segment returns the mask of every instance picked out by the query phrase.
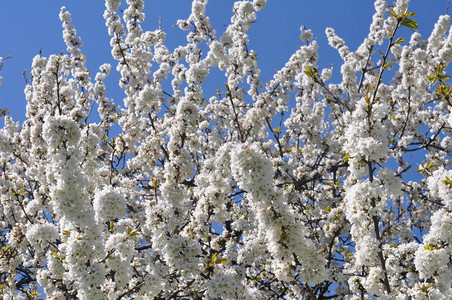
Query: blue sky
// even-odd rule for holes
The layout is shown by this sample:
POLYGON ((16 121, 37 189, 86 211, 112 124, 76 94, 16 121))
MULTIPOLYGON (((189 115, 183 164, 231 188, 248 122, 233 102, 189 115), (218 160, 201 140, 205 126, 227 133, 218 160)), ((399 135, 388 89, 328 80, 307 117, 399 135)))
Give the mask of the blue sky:
MULTIPOLYGON (((44 56, 59 53, 65 49, 61 33, 62 28, 58 16, 61 6, 66 6, 72 15, 74 24, 84 43, 82 50, 86 56, 89 69, 94 74, 100 65, 106 62, 112 62, 109 45, 109 39, 102 15, 105 8, 103 0, 47 0, 43 1, 29 0, 3 1, 0 13, 0 57, 13 56, 5 62, 0 74, 3 78, 3 83, 0 87, 0 108, 9 108, 14 119, 24 121, 26 103, 23 91, 25 83, 22 73, 24 69, 30 70, 32 59, 41 49, 44 56)), ((335 75, 339 73, 340 61, 336 52, 328 46, 324 32, 326 27, 333 27, 338 35, 343 38, 351 49, 355 50, 367 34, 374 8, 372 0, 268 0, 267 8, 259 12, 257 21, 249 32, 251 42, 249 48, 257 52, 263 80, 270 79, 275 70, 283 66, 290 56, 302 43, 299 39, 299 27, 303 25, 312 30, 320 45, 320 65, 325 68, 332 63, 335 67, 335 75)), ((187 18, 190 12, 191 0, 145 0, 146 21, 142 28, 149 30, 158 29, 158 18, 162 16, 162 27, 167 33, 167 45, 172 49, 185 41, 185 33, 172 26, 178 19, 187 18)), ((439 15, 446 13, 447 0, 411 0, 410 10, 418 14, 419 31, 424 38, 428 37, 439 15)), ((232 12, 233 0, 210 0, 207 8, 207 12, 215 29, 221 33, 229 22, 232 12)), ((120 102, 123 94, 116 87, 116 76, 111 76, 109 96, 120 102)))

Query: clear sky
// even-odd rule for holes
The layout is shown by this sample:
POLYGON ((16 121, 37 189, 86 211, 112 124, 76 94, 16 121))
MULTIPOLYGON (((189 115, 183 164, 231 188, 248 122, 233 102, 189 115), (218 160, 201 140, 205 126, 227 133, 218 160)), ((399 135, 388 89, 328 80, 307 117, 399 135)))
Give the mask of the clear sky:
MULTIPOLYGON (((106 62, 112 62, 109 45, 109 39, 102 15, 105 8, 103 0, 21 0, 19 1, 2 1, 0 11, 0 57, 13 56, 5 62, 0 74, 3 78, 3 83, 0 87, 0 108, 8 108, 15 119, 24 120, 26 102, 23 91, 25 83, 22 73, 24 69, 30 70, 32 59, 41 49, 44 56, 59 53, 65 49, 61 33, 62 28, 58 16, 61 6, 66 6, 72 15, 74 24, 84 43, 82 50, 86 56, 88 66, 94 75, 99 66, 106 62)), ((374 8, 371 0, 268 0, 267 8, 259 12, 257 21, 249 32, 251 43, 250 48, 257 52, 263 79, 268 80, 277 68, 282 67, 289 57, 302 43, 299 38, 299 27, 303 25, 312 30, 320 45, 320 65, 325 68, 331 63, 336 66, 335 74, 339 74, 340 60, 335 51, 328 46, 324 32, 326 27, 333 27, 338 35, 346 41, 351 50, 355 50, 367 34, 374 8)), ((185 41, 185 33, 172 26, 178 19, 187 18, 190 12, 191 0, 145 0, 146 21, 142 28, 149 30, 158 29, 158 18, 162 16, 162 27, 167 33, 167 45, 172 49, 185 41)), ((417 21, 420 27, 419 31, 424 38, 428 37, 439 15, 446 13, 447 0, 411 0, 410 11, 418 14, 417 21)), ((229 22, 232 12, 233 0, 210 0, 206 10, 219 36, 229 22)), ((123 94, 115 87, 116 80, 113 75, 109 85, 109 96, 115 98, 117 102, 121 101, 123 94)))

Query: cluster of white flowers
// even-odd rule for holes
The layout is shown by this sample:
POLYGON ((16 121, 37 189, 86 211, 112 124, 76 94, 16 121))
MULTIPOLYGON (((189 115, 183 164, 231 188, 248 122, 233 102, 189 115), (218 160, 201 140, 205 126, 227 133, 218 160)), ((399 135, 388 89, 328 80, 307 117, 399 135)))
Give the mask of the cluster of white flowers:
POLYGON ((58 228, 53 224, 50 223, 38 224, 37 223, 32 225, 27 229, 26 236, 32 245, 32 246, 36 248, 40 248, 38 243, 52 243, 57 240, 59 236, 58 232, 58 228))
POLYGON ((256 53, 250 48, 248 31, 266 6, 267 0, 244 0, 233 3, 230 23, 219 38, 208 17, 208 0, 192 0, 190 16, 177 22, 178 27, 187 32, 186 44, 173 48, 166 47, 166 32, 161 28, 149 32, 141 27, 145 17, 143 0, 106 0, 105 19, 116 68, 104 63, 96 74, 90 75, 70 13, 63 7, 60 13, 66 52, 48 57, 37 55, 32 61, 31 80, 25 89, 28 119, 21 125, 7 116, 0 132, 0 222, 2 230, 0 256, 0 292, 5 298, 32 299, 40 285, 49 299, 191 298, 208 299, 321 298, 452 299, 452 178, 450 151, 452 144, 451 90, 446 69, 452 58, 452 37, 449 16, 441 16, 427 40, 415 31, 410 38, 399 39, 402 26, 416 29, 414 15, 408 11, 408 0, 388 1, 377 0, 368 35, 355 52, 331 28, 326 29, 327 39, 343 60, 341 82, 332 84, 333 68, 318 67, 318 45, 312 31, 300 26, 300 47, 267 83, 261 82, 256 53), (107 78, 115 69, 119 75, 119 87, 125 91, 121 102, 107 97, 107 78), (225 75, 215 94, 203 85, 220 70, 225 75))
POLYGON ((377 0, 379 1, 375 1, 374 7, 375 5, 376 12, 373 16, 372 24, 370 26, 370 32, 369 37, 373 42, 374 43, 382 44, 384 39, 387 35, 387 31, 384 25, 385 23, 385 16, 386 14, 385 9, 386 11, 388 5, 386 1, 384 0, 377 0))
POLYGON ((106 221, 122 218, 125 214, 126 210, 126 200, 123 193, 120 188, 114 188, 110 186, 104 188, 96 193, 93 203, 93 207, 95 212, 95 217, 98 222, 102 224, 106 221))
POLYGON ((231 151, 231 171, 239 187, 248 192, 247 197, 247 204, 251 209, 252 214, 258 224, 258 236, 264 236, 269 250, 272 255, 271 267, 279 279, 288 281, 293 271, 300 272, 300 276, 307 282, 316 283, 325 279, 324 267, 325 261, 316 252, 313 243, 305 239, 303 224, 297 222, 293 211, 284 205, 280 192, 275 191, 273 185, 273 177, 274 171, 270 160, 260 154, 257 145, 238 145, 231 151), (301 265, 297 266, 290 255, 296 256, 301 265), (303 263, 308 260, 310 261, 309 267, 303 263))
POLYGON ((109 0, 105 2, 105 7, 106 5, 107 10, 113 11, 117 11, 118 10, 121 3, 121 0, 109 0))
POLYGON ((433 172, 431 176, 427 180, 427 181, 431 195, 436 198, 443 202, 445 209, 452 210, 452 169, 447 170, 443 168, 439 168, 433 172))
POLYGON ((81 135, 80 130, 77 123, 75 122, 70 117, 64 116, 52 117, 50 116, 46 118, 44 122, 43 133, 44 138, 48 144, 49 148, 53 150, 62 148, 66 150, 70 151, 69 147, 75 147, 78 143, 81 135))

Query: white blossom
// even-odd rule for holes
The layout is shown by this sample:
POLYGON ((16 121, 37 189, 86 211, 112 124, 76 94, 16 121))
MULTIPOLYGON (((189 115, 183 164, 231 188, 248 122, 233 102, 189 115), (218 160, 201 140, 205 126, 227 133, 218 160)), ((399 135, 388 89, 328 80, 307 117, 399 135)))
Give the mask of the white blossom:
POLYGON ((49 223, 39 224, 37 223, 28 228, 27 231, 26 235, 28 240, 29 240, 32 245, 36 245, 39 242, 55 242, 59 236, 58 232, 58 228, 53 224, 49 223))
POLYGON ((112 188, 110 185, 97 192, 94 197, 93 206, 95 212, 95 216, 96 220, 100 223, 111 220, 123 217, 125 215, 126 209, 125 205, 126 201, 124 194, 119 188, 112 188))
MULTIPOLYGON (((34 56, 25 93, 27 104, 26 120, 21 123, 6 115, 0 133, 0 223, 2 230, 0 253, 1 295, 8 299, 36 299, 36 290, 49 299, 189 298, 204 299, 336 298, 341 299, 451 299, 452 211, 451 131, 452 121, 448 65, 452 58, 450 16, 440 16, 429 38, 403 29, 417 27, 408 0, 374 1, 375 10, 367 36, 355 50, 331 28, 325 29, 329 44, 338 51, 342 64, 325 67, 319 57, 319 45, 313 31, 300 26, 299 47, 267 82, 259 65, 260 52, 252 48, 253 38, 248 35, 268 2, 264 0, 235 1, 230 12, 230 21, 219 36, 210 19, 208 0, 192 0, 188 16, 175 24, 187 35, 179 46, 167 39, 165 21, 157 29, 145 27, 145 0, 106 0, 104 16, 114 64, 102 63, 97 71, 89 70, 71 15, 63 6, 59 14, 66 51, 56 54, 34 56), (112 92, 109 76, 116 78, 123 95, 112 92)), ((0 69, 6 61, 0 57, 0 69)))

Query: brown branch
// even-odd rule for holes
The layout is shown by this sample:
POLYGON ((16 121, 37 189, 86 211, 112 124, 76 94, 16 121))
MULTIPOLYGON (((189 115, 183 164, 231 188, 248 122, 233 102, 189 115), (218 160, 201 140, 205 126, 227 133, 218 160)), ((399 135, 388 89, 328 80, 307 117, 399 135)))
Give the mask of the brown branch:
POLYGON ((239 140, 243 143, 245 140, 241 126, 239 121, 238 114, 235 107, 232 96, 232 93, 230 89, 228 84, 225 84, 227 91, 226 93, 231 103, 234 115, 234 118, 237 124, 238 133, 239 137, 239 140))

